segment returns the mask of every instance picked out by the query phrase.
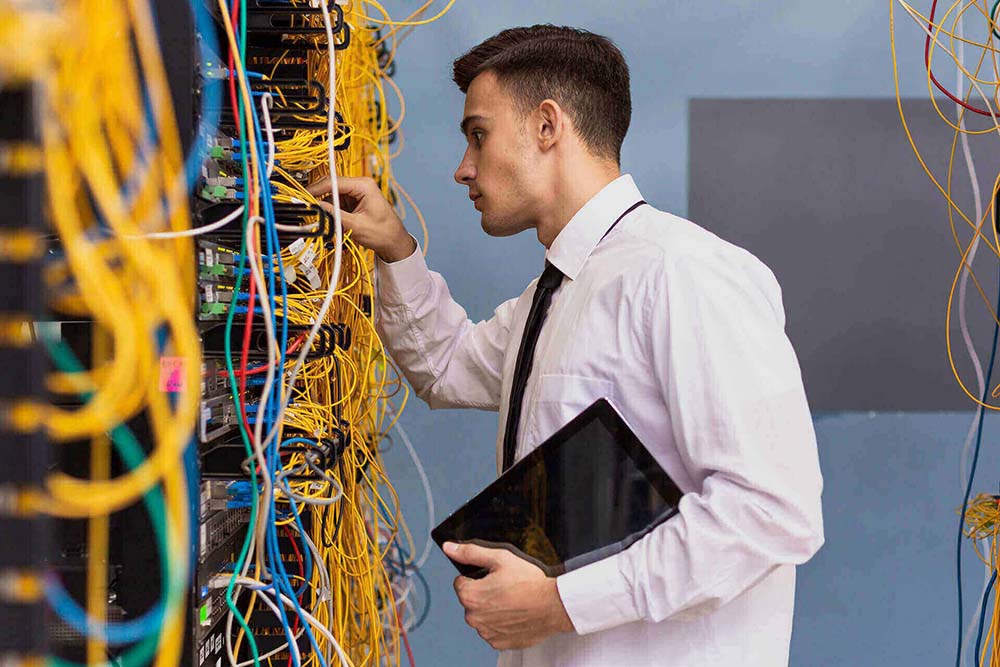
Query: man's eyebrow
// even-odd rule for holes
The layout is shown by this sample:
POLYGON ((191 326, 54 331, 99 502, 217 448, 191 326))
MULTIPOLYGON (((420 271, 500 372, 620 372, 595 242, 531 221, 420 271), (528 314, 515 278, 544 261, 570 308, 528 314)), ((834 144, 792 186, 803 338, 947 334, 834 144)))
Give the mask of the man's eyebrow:
POLYGON ((467 133, 467 129, 470 124, 476 121, 484 120, 484 117, 479 115, 472 115, 464 118, 460 125, 460 131, 464 137, 467 133))

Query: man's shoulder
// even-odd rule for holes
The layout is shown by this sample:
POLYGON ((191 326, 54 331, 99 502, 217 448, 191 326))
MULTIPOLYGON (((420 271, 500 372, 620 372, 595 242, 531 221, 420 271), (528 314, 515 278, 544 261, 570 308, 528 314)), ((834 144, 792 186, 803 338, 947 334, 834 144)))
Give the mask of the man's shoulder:
POLYGON ((653 303, 670 293, 668 286, 673 283, 679 287, 677 293, 690 297, 697 294, 714 299, 736 299, 759 304, 772 310, 779 321, 784 321, 781 289, 774 274, 766 264, 749 251, 726 240, 690 220, 652 207, 644 207, 645 211, 623 227, 606 258, 632 297, 653 303))
POLYGON ((635 270, 668 273, 679 264, 695 264, 707 267, 717 267, 744 272, 759 273, 773 277, 769 268, 758 258, 747 250, 728 241, 692 221, 677 215, 645 205, 640 213, 628 225, 624 225, 616 242, 617 249, 630 257, 629 265, 635 270))

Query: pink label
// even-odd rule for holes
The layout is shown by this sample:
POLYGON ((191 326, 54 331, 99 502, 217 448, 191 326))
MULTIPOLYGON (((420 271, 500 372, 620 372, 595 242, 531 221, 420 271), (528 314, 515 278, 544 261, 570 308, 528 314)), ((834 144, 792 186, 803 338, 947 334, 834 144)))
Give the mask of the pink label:
POLYGON ((159 387, 161 391, 168 392, 182 392, 185 388, 185 379, 186 359, 183 357, 161 357, 160 362, 160 370, 159 387))

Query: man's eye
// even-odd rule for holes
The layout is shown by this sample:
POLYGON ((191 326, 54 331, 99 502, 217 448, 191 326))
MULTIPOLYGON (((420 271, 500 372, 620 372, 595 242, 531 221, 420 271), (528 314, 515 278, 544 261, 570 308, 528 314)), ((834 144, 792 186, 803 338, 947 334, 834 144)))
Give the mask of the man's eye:
POLYGON ((477 143, 481 143, 483 134, 481 131, 473 131, 471 134, 474 139, 475 139, 477 143))

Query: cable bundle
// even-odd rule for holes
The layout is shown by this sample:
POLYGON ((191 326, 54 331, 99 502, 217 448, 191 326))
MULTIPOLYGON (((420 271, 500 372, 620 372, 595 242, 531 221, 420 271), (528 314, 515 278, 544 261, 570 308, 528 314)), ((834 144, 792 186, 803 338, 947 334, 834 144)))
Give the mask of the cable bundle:
POLYGON ((379 448, 395 425, 407 394, 373 329, 373 255, 343 235, 336 186, 333 191, 334 238, 304 234, 322 226, 322 219, 299 228, 274 222, 274 206, 320 206, 306 186, 328 174, 376 177, 388 198, 412 202, 392 177, 390 144, 398 139, 404 108, 399 90, 389 78, 401 26, 420 22, 400 22, 383 37, 375 24, 390 22, 376 3, 321 7, 319 14, 298 3, 288 21, 304 35, 300 39, 256 48, 253 27, 247 28, 247 5, 220 3, 239 99, 231 86, 230 110, 242 109, 244 117, 232 123, 241 133, 232 145, 245 150, 243 184, 259 186, 246 193, 245 228, 232 303, 242 303, 244 265, 251 268, 247 307, 230 308, 226 326, 229 341, 236 313, 246 316, 238 371, 232 355, 225 358, 247 456, 254 466, 252 526, 232 577, 218 577, 212 585, 227 587, 228 627, 241 630, 226 633, 229 661, 243 665, 280 659, 290 664, 399 664, 401 642, 410 654, 406 632, 413 627, 418 570, 428 550, 418 559, 381 461, 379 448), (266 651, 260 650, 251 623, 261 611, 278 617, 285 641, 266 651), (256 315, 262 315, 270 363, 248 367, 247 347, 256 315), (317 335, 324 329, 338 332, 333 354, 315 355, 317 335), (244 391, 249 374, 265 370, 259 401, 244 391), (400 117, 389 119, 385 82, 399 97, 400 117), (318 465, 322 443, 332 443, 334 464, 318 465), (363 15, 364 5, 377 8, 383 18, 363 15), (316 90, 333 91, 326 108, 316 90), (240 591, 251 591, 251 603, 242 606, 240 591), (305 332, 304 338, 289 338, 288 330, 305 332), (399 409, 389 402, 402 392, 399 409), (285 543, 294 553, 288 565, 285 543), (255 599, 262 596, 267 609, 261 609, 255 599))
POLYGON ((4 70, 29 78, 39 97, 43 165, 51 226, 60 242, 47 271, 52 307, 65 314, 93 321, 93 365, 87 369, 53 329, 31 325, 32 333, 47 345, 58 372, 49 379, 52 392, 73 394, 76 406, 23 403, 11 406, 7 418, 25 433, 43 429, 55 442, 90 441, 90 479, 82 479, 57 470, 50 475, 43 493, 25 493, 20 502, 26 512, 88 519, 87 610, 81 609, 54 575, 47 578, 43 589, 51 605, 86 639, 88 664, 104 664, 108 645, 138 642, 122 656, 122 665, 179 663, 185 618, 189 536, 188 473, 182 460, 198 410, 200 347, 187 296, 194 290, 190 240, 159 243, 141 237, 144 227, 179 230, 190 227, 180 145, 152 17, 147 3, 84 0, 45 10, 0 11, 0 33, 52 29, 46 34, 20 33, 18 41, 32 48, 13 51, 30 61, 30 68, 5 61, 4 70), (146 506, 160 551, 163 601, 145 615, 113 629, 105 623, 109 515, 141 500, 146 506), (125 423, 141 414, 149 422, 150 440, 143 449, 125 423), (110 479, 112 443, 127 472, 110 479), (176 362, 168 379, 161 371, 165 360, 176 362))
POLYGON ((36 584, 60 619, 86 639, 88 665, 201 664, 207 650, 220 651, 230 665, 399 665, 404 648, 413 665, 407 635, 425 616, 430 595, 418 570, 430 552, 429 540, 418 555, 382 463, 380 449, 401 440, 419 470, 433 524, 433 498, 416 452, 397 422, 408 394, 374 330, 373 254, 353 243, 342 225, 336 186, 330 203, 318 201, 306 187, 326 175, 372 176, 404 216, 404 200, 428 233, 415 204, 392 176, 391 161, 402 147, 403 98, 391 76, 398 44, 411 28, 433 22, 452 7, 454 0, 425 20, 431 1, 397 22, 374 0, 339 3, 259 0, 221 0, 209 10, 196 0, 191 3, 199 38, 198 130, 190 155, 183 156, 150 6, 143 0, 77 0, 49 10, 0 8, 0 34, 26 36, 33 49, 0 59, 3 77, 26 77, 41 89, 44 168, 56 248, 45 274, 56 313, 93 321, 89 362, 68 346, 58 327, 35 322, 29 329, 48 349, 57 371, 48 380, 49 391, 69 398, 54 405, 24 400, 6 408, 6 419, 23 433, 44 430, 56 441, 89 440, 89 479, 53 472, 43 492, 23 492, 14 502, 25 512, 88 520, 87 597, 82 607, 54 573, 36 584), (107 621, 110 516, 140 502, 147 510, 159 561, 161 601, 122 622, 107 621), (219 548, 207 526, 242 527, 230 561, 210 572, 204 551, 219 548), (211 456, 242 448, 240 465, 217 474, 211 456), (210 635, 200 654, 197 644, 217 617, 224 626, 224 649, 210 635), (128 425, 139 419, 149 426, 149 442, 128 425), (287 17, 287 23, 260 24, 269 11, 287 17), (398 101, 398 116, 390 119, 387 87, 398 101), (195 654, 183 655, 185 632, 195 654), (113 476, 116 456, 125 472, 113 476))
POLYGON ((969 138, 999 133, 1000 92, 1000 33, 997 22, 999 2, 958 0, 946 8, 932 0, 926 16, 903 0, 890 0, 890 35, 897 106, 905 133, 917 158, 933 184, 948 203, 948 220, 959 259, 949 294, 946 315, 947 352, 956 381, 976 406, 976 413, 968 432, 961 458, 961 470, 963 497, 956 540, 956 567, 959 630, 955 654, 956 667, 965 664, 967 651, 973 646, 978 665, 1000 665, 997 630, 1000 619, 1000 599, 994 593, 997 570, 997 502, 993 496, 981 495, 970 501, 981 448, 985 410, 1000 410, 1000 385, 992 385, 1000 322, 1000 295, 996 303, 986 295, 991 283, 980 278, 986 271, 1000 273, 995 263, 1000 256, 997 203, 1000 192, 1000 173, 996 176, 989 200, 983 199, 969 138), (947 171, 943 178, 935 175, 926 164, 908 125, 900 93, 899 74, 896 53, 895 9, 897 3, 921 31, 924 70, 931 104, 953 135, 947 171), (970 538, 985 567, 982 598, 963 636, 962 536, 970 538), (970 279, 994 323, 988 364, 983 367, 967 323, 967 292, 970 279), (953 189, 956 155, 960 144, 972 191, 972 210, 965 209, 956 202, 953 189), (975 373, 975 387, 958 371, 953 346, 955 302, 958 310, 957 326, 975 373), (954 87, 943 82, 945 67, 957 73, 954 87), (953 107, 953 116, 943 108, 938 94, 944 95, 953 107), (993 615, 984 638, 984 628, 990 607, 993 615), (978 277, 973 264, 979 259, 978 277), (979 542, 990 543, 984 551, 979 542))

